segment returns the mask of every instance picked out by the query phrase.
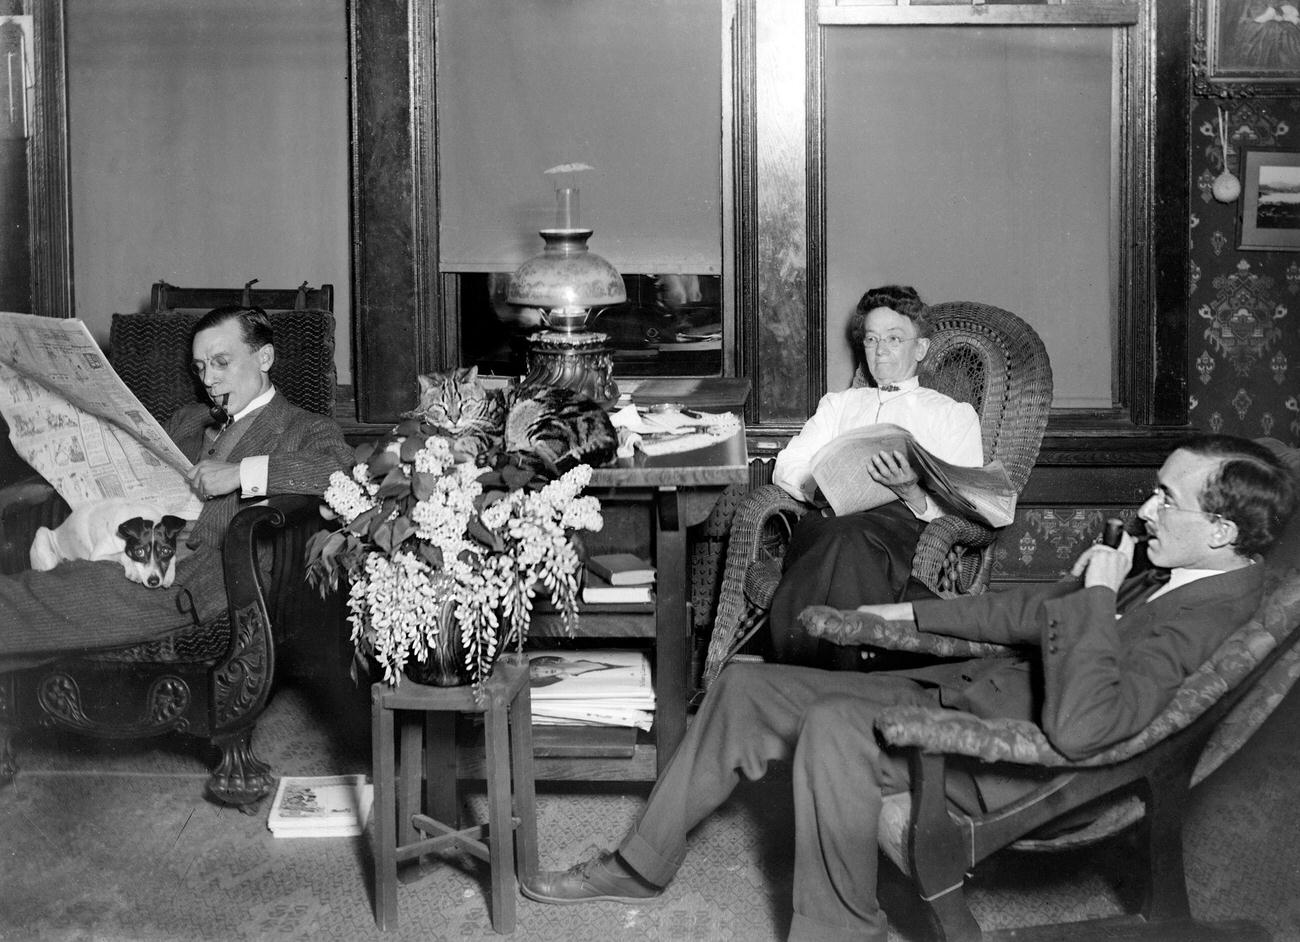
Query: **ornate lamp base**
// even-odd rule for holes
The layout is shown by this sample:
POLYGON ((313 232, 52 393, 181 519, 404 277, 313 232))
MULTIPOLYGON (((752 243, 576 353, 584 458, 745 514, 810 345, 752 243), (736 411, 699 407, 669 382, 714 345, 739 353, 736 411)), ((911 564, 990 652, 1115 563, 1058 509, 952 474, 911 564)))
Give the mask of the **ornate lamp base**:
POLYGON ((568 333, 557 331, 545 331, 531 338, 527 358, 528 371, 523 381, 523 386, 568 388, 582 393, 602 405, 608 405, 618 399, 618 388, 612 376, 612 354, 607 344, 608 336, 602 333, 585 331, 568 333))

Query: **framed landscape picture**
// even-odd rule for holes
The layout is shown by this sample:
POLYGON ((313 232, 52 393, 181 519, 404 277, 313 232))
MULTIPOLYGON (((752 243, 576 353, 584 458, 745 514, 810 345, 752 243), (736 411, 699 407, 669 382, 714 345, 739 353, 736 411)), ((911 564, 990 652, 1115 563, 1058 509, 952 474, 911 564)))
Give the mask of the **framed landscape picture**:
POLYGON ((1244 149, 1241 162, 1242 189, 1238 237, 1238 249, 1300 251, 1300 150, 1244 149))
POLYGON ((1195 89, 1197 93, 1221 96, 1290 96, 1300 91, 1300 4, 1293 0, 1201 0, 1197 6, 1197 41, 1194 59, 1195 89))

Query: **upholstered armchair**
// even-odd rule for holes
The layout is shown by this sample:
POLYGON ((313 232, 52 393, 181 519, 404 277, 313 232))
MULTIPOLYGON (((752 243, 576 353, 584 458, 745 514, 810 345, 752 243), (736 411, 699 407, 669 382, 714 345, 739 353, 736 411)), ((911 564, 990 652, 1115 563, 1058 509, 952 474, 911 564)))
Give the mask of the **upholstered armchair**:
MULTIPOLYGON (((42 665, 0 674, 0 781, 13 778, 19 767, 11 740, 17 731, 59 727, 97 738, 138 738, 174 733, 205 739, 215 747, 218 759, 208 781, 208 792, 220 802, 250 808, 275 785, 268 766, 253 753, 253 728, 270 697, 279 659, 299 634, 299 647, 313 646, 325 658, 338 658, 343 648, 334 637, 342 620, 335 600, 324 600, 304 580, 304 549, 309 536, 323 525, 317 497, 275 497, 239 512, 227 532, 223 548, 228 607, 220 617, 165 640, 118 650, 70 655, 42 665)), ((117 371, 159 422, 197 395, 188 365, 190 333, 199 313, 165 312, 113 316, 109 355, 117 371)), ((334 402, 333 315, 320 310, 270 311, 278 352, 271 379, 292 403, 328 415, 334 402)), ((27 568, 29 544, 37 526, 56 526, 68 513, 67 505, 44 480, 34 475, 0 489, 0 570, 10 574, 27 568)))
MULTIPOLYGON (((886 797, 878 830, 878 846, 913 883, 938 939, 959 942, 987 939, 965 902, 964 882, 979 863, 1002 848, 1054 853, 1089 845, 1135 827, 1147 883, 1139 912, 1097 922, 1015 929, 1015 939, 1151 938, 1238 941, 1268 937, 1253 924, 1209 925, 1191 920, 1182 853, 1183 816, 1190 790, 1231 756, 1262 724, 1300 676, 1300 525, 1296 518, 1266 560, 1265 595, 1254 617, 1227 639, 1204 665, 1186 679, 1167 707, 1141 733, 1085 760, 1072 761, 1056 751, 1036 723, 1017 720, 981 720, 969 714, 936 708, 898 707, 887 709, 875 724, 882 742, 907 752, 912 773, 911 791, 886 797), (1045 772, 1040 787, 1004 808, 980 815, 960 814, 946 800, 944 786, 948 761, 1009 763, 1045 772)), ((1009 651, 996 645, 973 643, 918 631, 912 625, 881 621, 860 613, 813 607, 800 614, 805 627, 850 619, 873 646, 950 657, 974 657, 1009 651)), ((1300 454, 1291 448, 1288 459, 1300 479, 1300 454)))
MULTIPOLYGON (((931 306, 936 325, 930 349, 918 372, 921 384, 973 405, 980 417, 985 459, 1001 461, 1017 492, 1023 488, 1038 454, 1052 399, 1051 366, 1041 339, 1030 325, 1014 314, 988 305, 966 302, 946 302, 931 306)), ((782 571, 782 561, 794 523, 812 507, 773 485, 763 485, 748 493, 735 505, 713 629, 706 659, 703 682, 706 688, 746 640, 763 625, 782 571)), ((983 592, 991 572, 997 530, 950 513, 931 522, 922 533, 913 561, 912 575, 942 598, 983 592)), ((867 382, 860 369, 853 385, 867 382)))

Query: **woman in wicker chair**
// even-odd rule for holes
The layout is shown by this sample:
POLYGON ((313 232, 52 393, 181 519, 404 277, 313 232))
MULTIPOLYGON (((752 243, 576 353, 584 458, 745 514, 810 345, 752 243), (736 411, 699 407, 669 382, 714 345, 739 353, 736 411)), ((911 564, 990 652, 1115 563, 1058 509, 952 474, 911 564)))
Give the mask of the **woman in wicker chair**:
MULTIPOLYGON (((906 428, 922 447, 949 463, 972 467, 983 465, 980 419, 972 406, 920 385, 916 373, 929 348, 931 327, 927 308, 913 287, 891 285, 868 290, 861 298, 849 325, 850 337, 874 383, 824 395, 812 417, 776 459, 772 482, 800 500, 819 503, 810 463, 818 450, 838 435, 869 424, 890 423, 906 428)), ((944 512, 921 485, 905 454, 897 451, 877 453, 867 470, 873 479, 893 491, 899 498, 878 508, 838 517, 829 508, 803 516, 795 527, 771 608, 771 656, 782 663, 816 663, 819 645, 798 623, 797 614, 811 604, 850 610, 860 605, 910 600, 934 595, 910 576, 916 544, 927 523, 944 512)))

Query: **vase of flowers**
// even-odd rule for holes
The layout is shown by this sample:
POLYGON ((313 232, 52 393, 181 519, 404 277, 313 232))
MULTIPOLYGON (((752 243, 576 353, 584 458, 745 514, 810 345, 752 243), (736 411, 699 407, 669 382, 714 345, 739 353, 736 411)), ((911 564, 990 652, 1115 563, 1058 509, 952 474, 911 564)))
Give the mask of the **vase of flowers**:
MULTIPOLYGON (((388 683, 397 684, 407 667, 428 683, 482 683, 499 654, 511 644, 521 648, 537 593, 548 593, 570 635, 577 620, 578 580, 582 563, 576 531, 602 528, 599 500, 581 494, 591 477, 591 464, 553 461, 553 455, 528 449, 527 440, 508 442, 512 417, 536 410, 536 396, 511 390, 495 398, 478 387, 474 372, 458 371, 461 402, 478 402, 470 422, 462 409, 430 408, 427 401, 381 438, 359 446, 351 475, 336 471, 325 493, 325 512, 341 521, 337 530, 319 532, 308 546, 308 577, 324 590, 345 575, 351 636, 359 660, 375 660, 388 683)), ((427 395, 432 379, 421 376, 422 391, 427 395)))

